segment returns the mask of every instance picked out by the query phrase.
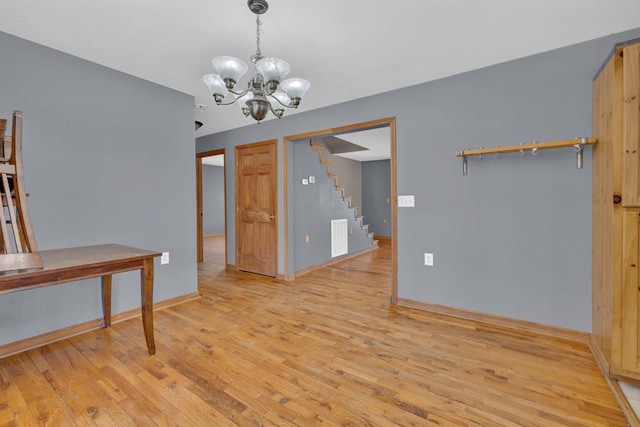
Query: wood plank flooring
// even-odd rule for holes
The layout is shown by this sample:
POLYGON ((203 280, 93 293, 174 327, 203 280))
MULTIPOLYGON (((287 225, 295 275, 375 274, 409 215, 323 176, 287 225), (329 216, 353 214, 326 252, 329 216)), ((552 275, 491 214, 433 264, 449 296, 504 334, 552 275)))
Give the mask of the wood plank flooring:
POLYGON ((312 426, 316 425, 371 426, 626 426, 625 419, 585 345, 504 330, 409 309, 389 307, 390 242, 382 241, 378 250, 308 274, 290 282, 224 271, 223 237, 205 239, 205 263, 199 268, 201 299, 155 312, 156 356, 147 355, 139 318, 0 360, 0 425, 107 426, 312 426))

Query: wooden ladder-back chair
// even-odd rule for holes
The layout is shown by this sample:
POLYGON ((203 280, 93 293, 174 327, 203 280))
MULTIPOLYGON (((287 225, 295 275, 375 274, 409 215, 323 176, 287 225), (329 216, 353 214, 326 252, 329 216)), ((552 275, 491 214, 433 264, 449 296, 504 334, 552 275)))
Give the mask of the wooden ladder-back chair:
POLYGON ((31 225, 27 202, 27 195, 24 188, 22 157, 22 111, 15 111, 13 115, 11 136, 6 136, 7 119, 0 119, 0 168, 0 195, 3 207, 0 211, 0 273, 17 270, 24 270, 42 268, 42 262, 31 225))

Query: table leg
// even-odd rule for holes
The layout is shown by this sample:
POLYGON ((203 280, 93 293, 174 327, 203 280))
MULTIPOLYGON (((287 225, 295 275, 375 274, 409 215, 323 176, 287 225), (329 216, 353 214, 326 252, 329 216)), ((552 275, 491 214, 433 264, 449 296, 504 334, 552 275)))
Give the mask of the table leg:
POLYGON ((102 283, 102 303, 103 309, 104 327, 107 328, 111 326, 111 313, 112 291, 112 275, 105 275, 101 277, 102 283))
POLYGON ((153 355, 156 352, 154 339, 153 320, 153 291, 154 271, 153 258, 143 260, 143 267, 141 271, 141 303, 143 327, 149 354, 153 355))

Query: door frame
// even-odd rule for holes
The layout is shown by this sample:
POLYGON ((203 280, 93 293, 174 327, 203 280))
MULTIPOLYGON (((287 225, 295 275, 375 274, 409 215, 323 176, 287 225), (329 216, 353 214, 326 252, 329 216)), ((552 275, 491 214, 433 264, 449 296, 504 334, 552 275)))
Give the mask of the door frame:
POLYGON ((392 251, 391 293, 390 298, 391 304, 397 304, 398 300, 398 289, 397 278, 398 274, 397 253, 397 175, 396 148, 396 117, 389 117, 370 121, 298 134, 283 137, 284 201, 283 218, 285 226, 283 231, 284 237, 284 276, 285 280, 293 279, 289 273, 288 228, 288 199, 287 176, 288 172, 287 149, 289 143, 298 140, 332 136, 371 129, 389 127, 390 131, 391 205, 391 228, 392 234, 391 239, 392 251))
POLYGON ((203 253, 203 202, 202 163, 202 158, 218 155, 223 155, 225 160, 223 168, 224 184, 224 218, 225 240, 224 244, 225 250, 225 269, 228 264, 227 259, 227 236, 228 232, 227 227, 227 207, 226 184, 226 173, 227 169, 226 154, 226 150, 223 148, 204 152, 196 153, 195 163, 196 177, 196 193, 197 239, 197 263, 203 262, 204 258, 203 253))

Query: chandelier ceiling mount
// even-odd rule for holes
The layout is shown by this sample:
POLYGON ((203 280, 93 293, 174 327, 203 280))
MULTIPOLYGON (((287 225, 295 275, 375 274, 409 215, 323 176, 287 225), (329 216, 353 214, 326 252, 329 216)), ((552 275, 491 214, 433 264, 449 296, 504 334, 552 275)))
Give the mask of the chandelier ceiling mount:
POLYGON ((249 8, 254 14, 259 15, 264 14, 267 10, 269 6, 268 5, 267 1, 263 0, 249 0, 248 2, 248 6, 249 8))

